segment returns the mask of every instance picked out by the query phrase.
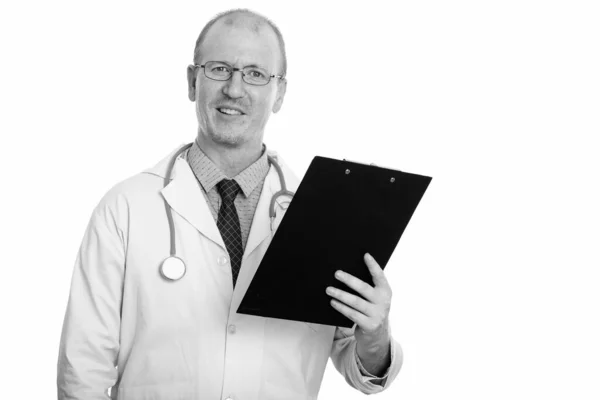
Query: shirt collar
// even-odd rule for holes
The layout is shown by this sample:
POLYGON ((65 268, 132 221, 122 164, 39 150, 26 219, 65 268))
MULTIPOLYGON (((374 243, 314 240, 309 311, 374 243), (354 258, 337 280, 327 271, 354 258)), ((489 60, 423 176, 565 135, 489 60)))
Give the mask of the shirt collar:
MULTIPOLYGON (((229 179, 213 162, 202 150, 195 140, 192 146, 187 153, 187 160, 195 175, 204 189, 207 193, 219 182, 224 179, 229 179)), ((266 147, 263 143, 263 149, 260 158, 233 178, 237 182, 245 196, 247 198, 264 179, 268 173, 269 169, 266 147)))

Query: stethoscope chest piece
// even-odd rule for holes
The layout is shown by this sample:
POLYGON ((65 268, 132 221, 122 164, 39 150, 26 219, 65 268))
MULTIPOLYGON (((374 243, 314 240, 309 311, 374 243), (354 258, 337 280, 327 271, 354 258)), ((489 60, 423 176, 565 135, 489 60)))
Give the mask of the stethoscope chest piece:
POLYGON ((163 277, 169 280, 175 281, 181 279, 185 275, 186 271, 185 263, 179 258, 174 256, 170 256, 164 260, 160 268, 160 272, 163 277))

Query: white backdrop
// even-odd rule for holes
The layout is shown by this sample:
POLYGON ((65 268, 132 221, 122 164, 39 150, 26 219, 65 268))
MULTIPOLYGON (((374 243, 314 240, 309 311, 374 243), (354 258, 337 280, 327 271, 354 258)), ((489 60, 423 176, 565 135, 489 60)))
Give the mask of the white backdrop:
MULTIPOLYGON (((395 383, 377 399, 600 399, 600 350, 600 255, 599 122, 600 100, 600 14, 596 1, 443 1, 359 2, 222 1, 210 6, 200 1, 4 1, 0 7, 1 100, 2 233, 3 277, 1 287, 3 362, 3 399, 55 399, 56 364, 60 334, 75 257, 92 209, 112 185, 154 164, 178 144, 191 141, 197 132, 193 104, 187 100, 185 70, 192 59, 195 40, 204 23, 217 12, 234 7, 249 7, 274 19, 285 36, 289 60, 288 89, 283 108, 268 124, 265 142, 280 152, 301 177, 314 155, 365 161, 434 177, 385 272, 394 290, 391 317, 393 333, 405 351, 405 364, 395 383)), ((329 363, 321 390, 320 399, 361 399, 365 396, 351 389, 329 363)))

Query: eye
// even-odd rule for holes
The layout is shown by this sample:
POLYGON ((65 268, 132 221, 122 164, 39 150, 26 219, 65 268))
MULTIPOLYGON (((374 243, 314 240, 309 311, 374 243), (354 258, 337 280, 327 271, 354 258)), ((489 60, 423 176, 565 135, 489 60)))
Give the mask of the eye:
POLYGON ((266 77, 266 73, 258 69, 252 69, 247 72, 247 74, 248 76, 255 79, 263 79, 266 77))
POLYGON ((216 66, 211 69, 213 72, 220 73, 228 73, 229 71, 229 69, 225 66, 216 66))

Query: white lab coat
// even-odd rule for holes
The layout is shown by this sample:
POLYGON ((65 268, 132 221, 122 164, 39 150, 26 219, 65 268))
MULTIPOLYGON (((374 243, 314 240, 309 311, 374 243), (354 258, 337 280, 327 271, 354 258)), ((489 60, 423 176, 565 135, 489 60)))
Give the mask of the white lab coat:
MULTIPOLYGON (((384 389, 362 377, 354 359, 355 341, 352 330, 323 325, 238 314, 237 309, 272 238, 268 209, 272 195, 280 189, 278 175, 272 165, 265 181, 248 239, 238 279, 234 291, 228 254, 197 180, 187 162, 181 156, 174 165, 171 182, 163 188, 164 179, 169 161, 179 147, 154 167, 116 185, 103 198, 93 212, 76 260, 61 340, 58 364, 58 399, 108 400, 107 388, 112 387, 110 398, 122 400, 176 400, 221 399, 251 400, 316 399, 329 355, 350 385, 366 393, 374 393, 384 389), (177 255, 187 263, 187 274, 179 281, 167 281, 159 275, 159 267, 170 251, 169 230, 163 197, 172 209, 177 241, 177 255)), ((385 386, 395 378, 403 361, 400 346, 392 341, 392 363, 385 386)), ((299 181, 279 158, 289 190, 296 191, 299 181)), ((278 207, 276 227, 285 213, 278 207)))

